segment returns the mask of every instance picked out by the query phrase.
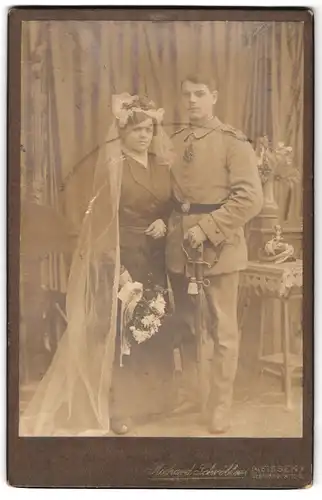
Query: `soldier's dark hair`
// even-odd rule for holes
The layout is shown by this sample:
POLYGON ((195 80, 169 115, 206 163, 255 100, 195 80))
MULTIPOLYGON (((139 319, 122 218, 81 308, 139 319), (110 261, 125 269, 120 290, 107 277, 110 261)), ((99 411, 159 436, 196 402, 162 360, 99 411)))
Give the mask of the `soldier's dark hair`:
POLYGON ((217 90, 217 84, 216 80, 214 76, 200 73, 191 73, 187 75, 181 80, 181 89, 185 82, 189 82, 197 84, 201 84, 206 85, 211 92, 217 90))

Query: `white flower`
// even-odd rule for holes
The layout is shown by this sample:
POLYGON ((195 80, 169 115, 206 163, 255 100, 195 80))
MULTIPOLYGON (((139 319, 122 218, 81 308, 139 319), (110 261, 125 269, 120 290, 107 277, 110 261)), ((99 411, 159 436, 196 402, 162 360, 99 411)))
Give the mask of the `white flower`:
POLYGON ((157 294, 159 295, 155 299, 151 301, 150 306, 152 309, 158 313, 158 315, 163 315, 165 311, 166 303, 164 298, 161 294, 157 294))
POLYGON ((135 329, 133 332, 133 336, 135 340, 136 340, 138 344, 142 343, 148 339, 153 335, 151 334, 153 333, 140 330, 135 329))
POLYGON ((121 94, 112 96, 112 111, 115 117, 119 119, 119 113, 124 109, 124 105, 130 105, 137 99, 137 95, 133 95, 133 96, 128 93, 123 93, 121 94))
POLYGON ((150 322, 148 318, 147 317, 143 317, 141 320, 142 325, 146 327, 149 327, 150 326, 150 322))
POLYGON ((157 328, 161 326, 161 322, 159 318, 157 317, 156 316, 153 322, 152 327, 153 328, 157 328))
POLYGON ((144 332, 140 331, 142 330, 136 330, 136 328, 133 332, 133 336, 134 338, 139 344, 145 341, 146 339, 144 332))
POLYGON ((148 327, 153 324, 153 323, 155 316, 152 314, 146 316, 141 319, 141 323, 146 327, 148 327))
MULTIPOLYGON (((139 97, 136 95, 131 95, 127 93, 123 93, 121 94, 112 96, 112 112, 114 116, 118 121, 121 128, 125 127, 127 123, 130 116, 132 116, 134 111, 142 111, 142 109, 134 107, 128 109, 127 106, 131 106, 139 97)), ((157 110, 153 109, 147 110, 143 110, 146 115, 156 120, 159 125, 162 121, 165 112, 163 108, 157 110)))
POLYGON ((132 96, 128 93, 124 93, 112 96, 112 112, 114 116, 119 122, 121 128, 125 126, 131 113, 131 110, 125 108, 126 105, 131 105, 137 98, 136 94, 132 96))
POLYGON ((135 341, 139 344, 147 340, 157 333, 161 325, 161 318, 165 312, 166 302, 164 298, 162 293, 158 293, 155 299, 151 300, 148 304, 151 310, 151 312, 140 318, 140 323, 141 327, 130 326, 130 330, 135 341))

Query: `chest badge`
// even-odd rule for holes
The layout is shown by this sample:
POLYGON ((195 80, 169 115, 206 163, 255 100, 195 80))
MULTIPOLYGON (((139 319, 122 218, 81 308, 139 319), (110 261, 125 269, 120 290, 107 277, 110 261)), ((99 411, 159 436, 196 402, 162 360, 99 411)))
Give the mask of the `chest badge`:
POLYGON ((186 147, 184 151, 183 158, 185 162, 189 163, 193 160, 194 156, 194 151, 192 142, 190 142, 186 147))

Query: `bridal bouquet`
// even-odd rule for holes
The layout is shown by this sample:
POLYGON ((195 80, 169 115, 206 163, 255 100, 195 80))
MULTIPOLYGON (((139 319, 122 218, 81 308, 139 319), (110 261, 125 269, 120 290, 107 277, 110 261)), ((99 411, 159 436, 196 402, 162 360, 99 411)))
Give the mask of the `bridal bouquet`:
POLYGON ((166 302, 164 296, 165 291, 161 287, 155 286, 154 288, 145 290, 143 292, 142 297, 136 305, 132 318, 128 325, 130 331, 135 341, 139 344, 151 338, 154 334, 158 332, 161 325, 163 317, 165 316, 166 306, 166 302))
POLYGON ((139 344, 143 343, 157 333, 162 323, 162 320, 166 313, 166 301, 164 296, 167 291, 158 285, 154 285, 152 280, 149 280, 148 287, 144 289, 142 283, 132 282, 129 278, 122 286, 118 296, 122 303, 123 307, 123 326, 131 333, 131 337, 139 344))

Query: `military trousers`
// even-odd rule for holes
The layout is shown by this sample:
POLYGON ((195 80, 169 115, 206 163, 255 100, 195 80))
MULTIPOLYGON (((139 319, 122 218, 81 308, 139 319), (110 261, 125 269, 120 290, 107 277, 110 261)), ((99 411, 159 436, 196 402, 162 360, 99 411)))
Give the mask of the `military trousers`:
MULTIPOLYGON (((207 393, 207 402, 208 411, 213 412, 217 409, 223 411, 229 411, 232 403, 234 383, 238 364, 239 346, 239 334, 237 316, 237 308, 239 275, 238 271, 209 277, 209 285, 204 288, 207 312, 206 333, 208 340, 203 358, 204 362, 207 364, 206 368, 208 387, 202 387, 207 393)), ((188 294, 188 279, 182 274, 174 274, 170 273, 169 276, 174 298, 175 312, 175 325, 176 343, 181 355, 183 383, 186 398, 192 403, 197 403, 201 389, 198 385, 197 358, 197 333, 194 327, 194 320, 195 310, 193 300, 188 294)))

